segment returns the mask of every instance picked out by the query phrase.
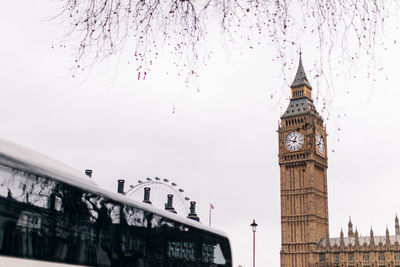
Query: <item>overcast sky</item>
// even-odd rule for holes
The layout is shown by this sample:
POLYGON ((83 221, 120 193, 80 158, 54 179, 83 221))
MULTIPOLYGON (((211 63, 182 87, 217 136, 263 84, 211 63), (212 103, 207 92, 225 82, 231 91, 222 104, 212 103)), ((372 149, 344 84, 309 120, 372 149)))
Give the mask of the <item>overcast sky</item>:
MULTIPOLYGON (((203 222, 207 224, 209 202, 214 203, 213 224, 231 237, 234 265, 251 266, 252 235, 250 225, 254 217, 259 225, 257 232, 257 266, 279 266, 280 218, 278 144, 277 130, 279 118, 286 107, 289 88, 273 88, 281 75, 279 66, 272 61, 273 48, 265 44, 252 49, 245 48, 237 50, 228 58, 224 49, 216 47, 209 65, 201 70, 196 89, 185 89, 182 82, 173 71, 168 71, 168 58, 158 61, 145 81, 138 81, 134 66, 122 57, 118 68, 109 68, 104 64, 93 69, 84 82, 78 83, 68 76, 69 49, 51 49, 61 31, 58 24, 45 20, 52 11, 47 1, 25 1, 22 6, 19 1, 6 1, 2 6, 0 20, 2 35, 0 46, 0 105, 1 137, 36 150, 82 171, 87 168, 94 169, 94 180, 103 187, 115 192, 117 179, 124 178, 128 184, 135 184, 137 180, 156 176, 174 181, 193 199, 198 201, 198 212, 203 222), (288 90, 277 97, 271 100, 270 94, 278 90, 288 90)), ((346 231, 349 215, 361 235, 367 235, 372 224, 376 235, 384 235, 386 224, 394 234, 394 216, 400 209, 399 185, 400 119, 400 79, 398 63, 400 49, 393 41, 392 33, 388 31, 388 50, 379 50, 378 59, 384 66, 389 79, 379 76, 375 85, 366 77, 361 60, 356 79, 344 81, 337 77, 331 117, 327 120, 329 165, 328 178, 330 237, 338 237, 341 227, 346 231)), ((314 63, 314 51, 304 47, 303 62, 307 74, 314 63)), ((297 68, 297 54, 292 54, 293 59, 297 68)), ((315 92, 317 82, 310 79, 315 92)), ((318 88, 322 93, 327 88, 318 88)))

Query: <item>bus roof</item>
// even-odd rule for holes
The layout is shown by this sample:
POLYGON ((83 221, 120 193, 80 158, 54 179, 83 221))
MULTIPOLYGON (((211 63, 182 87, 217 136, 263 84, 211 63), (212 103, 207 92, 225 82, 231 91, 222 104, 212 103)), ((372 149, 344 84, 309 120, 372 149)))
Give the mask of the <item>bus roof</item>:
POLYGON ((90 192, 99 194, 101 196, 115 200, 124 204, 139 208, 171 219, 202 230, 214 233, 221 236, 227 237, 227 235, 223 232, 207 226, 199 222, 179 216, 167 211, 162 210, 148 204, 142 203, 129 198, 123 195, 108 191, 100 187, 91 179, 86 175, 60 162, 50 158, 42 154, 0 138, 0 164, 28 172, 30 173, 64 182, 90 192))

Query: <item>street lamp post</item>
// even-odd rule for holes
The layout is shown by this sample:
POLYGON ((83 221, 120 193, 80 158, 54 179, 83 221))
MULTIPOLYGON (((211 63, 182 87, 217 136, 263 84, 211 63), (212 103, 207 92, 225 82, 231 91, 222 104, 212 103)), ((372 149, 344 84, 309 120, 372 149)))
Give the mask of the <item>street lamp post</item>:
POLYGON ((252 224, 249 225, 252 227, 253 237, 253 267, 255 267, 255 237, 256 227, 259 225, 257 224, 256 223, 254 218, 252 224))

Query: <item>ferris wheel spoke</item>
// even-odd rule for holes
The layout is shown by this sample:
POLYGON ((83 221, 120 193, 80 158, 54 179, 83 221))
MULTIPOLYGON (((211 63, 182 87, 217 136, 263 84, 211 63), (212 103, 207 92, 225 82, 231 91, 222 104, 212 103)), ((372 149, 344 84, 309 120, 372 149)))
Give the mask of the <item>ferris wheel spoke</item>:
POLYGON ((135 186, 131 185, 131 189, 126 192, 126 196, 133 199, 137 201, 144 202, 144 192, 145 188, 150 188, 150 201, 152 205, 156 207, 161 209, 165 209, 165 206, 168 200, 167 196, 172 194, 173 204, 173 208, 177 213, 177 214, 185 217, 190 213, 189 206, 190 206, 189 202, 190 198, 183 195, 184 190, 175 183, 171 182, 167 179, 162 179, 158 177, 153 178, 148 178, 139 181, 135 186))

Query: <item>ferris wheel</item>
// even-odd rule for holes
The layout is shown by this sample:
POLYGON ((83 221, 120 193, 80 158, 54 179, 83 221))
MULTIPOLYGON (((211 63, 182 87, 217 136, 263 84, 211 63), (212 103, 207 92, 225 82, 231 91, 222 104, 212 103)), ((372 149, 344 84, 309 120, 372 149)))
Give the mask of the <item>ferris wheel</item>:
POLYGON ((188 216, 191 211, 190 207, 194 204, 190 203, 189 204, 190 198, 184 195, 184 191, 181 187, 180 189, 177 184, 167 179, 162 179, 158 177, 153 178, 147 178, 143 181, 139 179, 137 185, 130 185, 130 189, 123 193, 128 197, 140 202, 148 203, 158 208, 167 210, 177 214, 184 217, 188 216))

